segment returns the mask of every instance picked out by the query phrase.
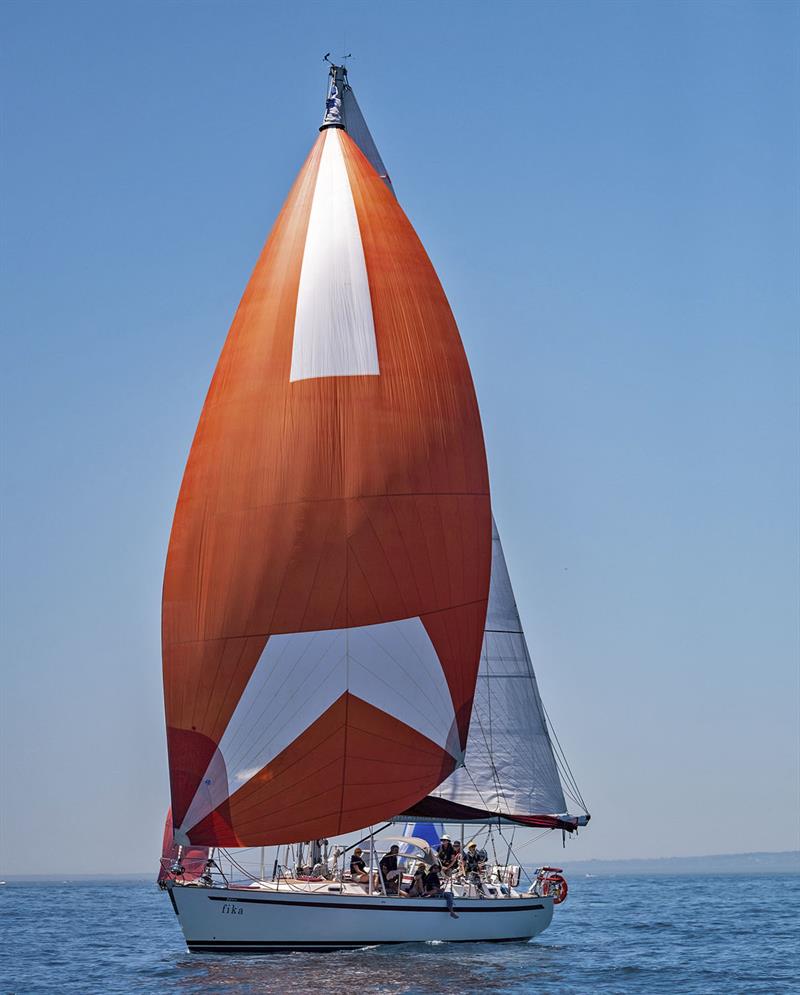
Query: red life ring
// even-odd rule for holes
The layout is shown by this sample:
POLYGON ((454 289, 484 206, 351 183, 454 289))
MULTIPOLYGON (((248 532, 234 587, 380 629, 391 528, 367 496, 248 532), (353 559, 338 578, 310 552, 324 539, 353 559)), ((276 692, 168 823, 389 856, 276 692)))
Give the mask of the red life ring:
POLYGON ((553 874, 545 878, 545 895, 552 897, 555 905, 561 904, 566 899, 568 892, 568 885, 566 879, 559 874, 553 874))

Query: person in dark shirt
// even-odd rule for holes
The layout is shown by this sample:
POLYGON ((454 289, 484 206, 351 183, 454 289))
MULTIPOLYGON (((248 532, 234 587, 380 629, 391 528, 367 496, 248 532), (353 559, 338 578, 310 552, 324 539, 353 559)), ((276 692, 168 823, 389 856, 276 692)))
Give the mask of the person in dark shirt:
POLYGON ((449 836, 445 834, 441 836, 441 841, 437 851, 437 856, 442 868, 446 870, 453 858, 454 850, 449 836))
POLYGON ((362 848, 356 847, 350 862, 350 872, 352 880, 361 883, 367 883, 369 879, 366 870, 365 862, 362 855, 363 853, 362 848))
POLYGON ((461 840, 455 840, 452 845, 452 853, 447 861, 442 860, 442 869, 445 875, 449 876, 459 871, 462 857, 461 844, 461 840))
POLYGON ((414 873, 412 881, 406 890, 406 894, 410 897, 420 897, 424 896, 425 892, 426 868, 423 862, 418 863, 414 873))
POLYGON ((487 858, 485 852, 477 849, 477 844, 473 841, 468 846, 463 859, 464 869, 465 874, 474 879, 479 878, 484 869, 487 858))
POLYGON ((442 893, 441 879, 439 874, 440 864, 434 863, 431 867, 430 871, 426 874, 424 882, 424 893, 425 897, 434 897, 442 893))
POLYGON ((398 894, 401 873, 398 869, 398 860, 399 846, 395 844, 390 847, 389 852, 382 858, 379 865, 381 874, 387 894, 398 894))

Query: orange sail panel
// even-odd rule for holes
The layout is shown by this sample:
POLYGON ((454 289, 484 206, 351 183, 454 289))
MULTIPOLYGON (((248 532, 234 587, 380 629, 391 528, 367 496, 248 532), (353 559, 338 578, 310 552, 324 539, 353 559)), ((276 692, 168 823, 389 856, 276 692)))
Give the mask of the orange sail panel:
POLYGON ((234 318, 204 405, 179 494, 166 565, 163 600, 164 681, 175 839, 187 845, 263 845, 330 836, 364 827, 407 809, 437 787, 463 758, 483 636, 491 561, 491 517, 485 451, 473 383, 453 316, 432 265, 396 199, 345 131, 322 130, 274 226, 234 318))

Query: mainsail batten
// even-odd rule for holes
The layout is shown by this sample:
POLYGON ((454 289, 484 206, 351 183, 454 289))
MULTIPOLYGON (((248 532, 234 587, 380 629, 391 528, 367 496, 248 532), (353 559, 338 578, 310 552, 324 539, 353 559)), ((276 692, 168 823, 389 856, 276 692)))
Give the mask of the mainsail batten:
MULTIPOLYGON (((323 130, 284 206, 239 306, 203 408, 178 501, 165 573, 163 623, 165 700, 176 838, 193 844, 254 845, 333 835, 389 817, 430 792, 451 772, 465 747, 488 595, 490 556, 490 507, 482 430, 469 368, 446 298, 423 248, 387 186, 343 129, 323 130), (327 699, 298 716, 293 740, 280 739, 248 767, 225 736, 270 644, 280 637, 380 626, 415 618, 439 667, 418 694, 445 689, 450 700, 430 722, 418 722, 398 691, 358 697, 367 680, 355 664, 335 679, 327 699), (367 308, 361 306, 354 341, 324 342, 324 323, 313 309, 342 305, 342 295, 365 302, 363 287, 353 298, 353 263, 362 252, 374 338, 374 357, 363 364, 367 308), (341 219, 354 209, 360 246, 353 246, 353 224, 344 224, 346 266, 312 266, 301 312, 301 289, 310 233, 335 254, 341 219), (328 187, 318 196, 351 200, 321 209, 315 234, 311 223, 321 175, 328 187), (335 183, 325 179, 326 151, 334 163, 335 183)), ((325 673, 305 675, 309 702, 325 673)), ((349 317, 334 324, 333 335, 354 333, 349 317)), ((383 665, 403 670, 403 655, 383 665)))

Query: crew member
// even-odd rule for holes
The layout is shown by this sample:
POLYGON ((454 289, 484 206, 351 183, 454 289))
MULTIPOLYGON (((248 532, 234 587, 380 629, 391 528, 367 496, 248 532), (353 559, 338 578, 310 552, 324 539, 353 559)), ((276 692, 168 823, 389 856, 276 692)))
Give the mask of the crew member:
POLYGON ((398 865, 399 846, 395 844, 390 847, 389 852, 382 858, 379 864, 381 874, 387 894, 398 894, 401 875, 398 865))
POLYGON ((461 844, 461 840, 455 840, 452 845, 452 854, 450 858, 447 862, 442 861, 442 871, 448 876, 452 874, 457 873, 461 870, 461 861, 462 857, 461 844))
POLYGON ((441 879, 439 875, 439 864, 434 861, 430 870, 425 877, 424 885, 425 889, 424 893, 425 897, 433 897, 442 893, 441 879))
POLYGON ((424 863, 420 861, 415 869, 412 881, 405 891, 409 897, 424 897, 426 889, 425 885, 426 879, 426 867, 424 863))
POLYGON ((437 851, 437 855, 440 863, 445 870, 453 859, 453 847, 449 835, 445 834, 441 836, 441 841, 437 851))
POLYGON ((469 843, 463 859, 464 873, 469 876, 475 878, 479 878, 484 869, 487 858, 486 854, 483 850, 478 850, 476 843, 473 841, 469 843))
POLYGON ((350 865, 350 869, 351 879, 356 882, 363 883, 367 883, 369 879, 366 870, 365 862, 363 858, 363 852, 361 848, 356 847, 351 858, 350 865))

